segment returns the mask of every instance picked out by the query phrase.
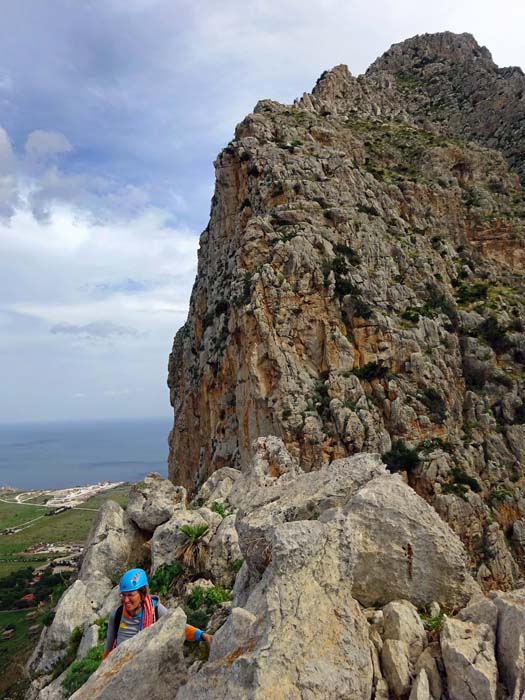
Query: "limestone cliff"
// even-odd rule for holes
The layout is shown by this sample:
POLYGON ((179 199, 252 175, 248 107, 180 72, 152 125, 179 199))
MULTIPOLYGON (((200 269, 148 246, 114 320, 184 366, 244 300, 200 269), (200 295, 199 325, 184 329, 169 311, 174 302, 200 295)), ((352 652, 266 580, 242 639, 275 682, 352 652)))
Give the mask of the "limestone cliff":
POLYGON ((322 75, 312 92, 288 106, 265 100, 236 129, 234 140, 219 154, 209 225, 201 236, 198 269, 187 322, 176 335, 169 365, 169 383, 175 423, 170 438, 170 478, 194 490, 219 467, 240 467, 250 462, 255 437, 277 435, 304 470, 316 470, 338 458, 361 452, 379 452, 392 470, 406 470, 410 484, 433 505, 469 548, 477 578, 484 587, 512 588, 525 564, 525 502, 523 498, 525 454, 524 328, 525 206, 522 189, 525 112, 525 78, 520 69, 500 69, 470 35, 441 34, 420 36, 393 47, 362 76, 355 78, 341 65, 322 75))

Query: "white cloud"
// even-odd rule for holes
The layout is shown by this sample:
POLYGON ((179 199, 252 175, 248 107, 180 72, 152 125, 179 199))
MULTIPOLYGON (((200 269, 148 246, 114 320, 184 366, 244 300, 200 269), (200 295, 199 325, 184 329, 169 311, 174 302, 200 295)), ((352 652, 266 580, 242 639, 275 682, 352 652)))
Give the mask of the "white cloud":
MULTIPOLYGON (((289 102, 312 88, 321 72, 343 62, 357 75, 392 44, 416 34, 447 30, 471 33, 490 49, 498 65, 525 65, 523 34, 525 3, 509 0, 493 3, 477 0, 431 2, 427 0, 321 0, 309 4, 299 0, 226 0, 219 4, 214 0, 108 0, 102 3, 28 0, 4 5, 0 27, 0 103, 4 130, 0 128, 0 379, 8 418, 26 417, 29 405, 34 415, 73 415, 72 392, 83 395, 83 415, 98 415, 105 391, 145 388, 139 405, 164 408, 168 403, 165 387, 166 362, 173 334, 184 321, 196 268, 197 231, 205 226, 209 209, 214 157, 233 135, 235 125, 264 97, 289 102), (80 329, 101 329, 104 322, 139 333, 135 336, 106 332, 105 341, 85 342, 80 329), (51 328, 70 323, 78 332, 50 333, 51 328)), ((134 402, 123 398, 119 409, 125 416, 134 402)))
POLYGON ((6 131, 0 127, 0 218, 4 219, 8 219, 13 215, 14 210, 18 203, 18 185, 16 171, 16 160, 9 137, 6 131))
POLYGON ((25 146, 25 151, 28 156, 37 160, 46 158, 50 156, 71 152, 73 148, 67 138, 60 132, 51 131, 35 130, 28 135, 25 146))
POLYGON ((101 320, 82 325, 78 325, 68 322, 56 324, 51 329, 51 333, 56 334, 63 334, 76 336, 90 340, 98 340, 107 339, 116 336, 138 336, 139 334, 135 328, 119 325, 111 321, 105 320, 101 320))
POLYGON ((161 328, 163 336, 169 327, 172 333, 184 320, 196 266, 197 235, 183 226, 177 229, 167 225, 171 217, 170 212, 151 208, 144 209, 135 220, 112 221, 105 224, 93 224, 89 215, 68 205, 61 205, 54 209, 47 225, 40 225, 27 210, 17 211, 9 226, 0 224, 0 295, 7 302, 4 307, 12 313, 30 315, 60 329, 63 334, 78 335, 90 324, 108 322, 154 336, 161 328), (31 289, 30 296, 25 298, 15 290, 31 289), (60 324, 72 324, 75 328, 68 329, 60 324))

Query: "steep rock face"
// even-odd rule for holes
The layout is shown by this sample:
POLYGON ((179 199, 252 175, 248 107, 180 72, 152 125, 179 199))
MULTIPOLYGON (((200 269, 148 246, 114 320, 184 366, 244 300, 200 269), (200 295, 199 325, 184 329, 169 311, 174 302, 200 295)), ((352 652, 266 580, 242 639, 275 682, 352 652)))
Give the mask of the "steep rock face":
POLYGON ((216 159, 216 186, 209 225, 201 237, 198 272, 186 325, 176 335, 169 365, 169 387, 175 418, 170 440, 170 479, 193 490, 217 469, 245 466, 252 456, 253 439, 274 434, 284 441, 293 459, 306 471, 358 452, 379 452, 397 468, 410 470, 410 484, 434 506, 469 547, 484 586, 511 588, 519 573, 507 540, 522 563, 521 530, 513 537, 513 523, 525 517, 523 493, 525 315, 523 307, 525 206, 516 167, 519 158, 522 72, 496 69, 488 54, 467 37, 445 34, 414 39, 388 51, 364 77, 354 78, 343 65, 323 75, 312 92, 290 107, 265 100, 237 127, 235 138, 216 159), (448 71, 452 62, 460 75, 483 70, 482 93, 469 92, 471 121, 452 115, 444 122, 433 119, 443 101, 461 107, 460 86, 448 71), (432 61, 422 61, 419 46, 436 53, 448 76, 414 93, 400 77, 422 70, 420 82, 425 87, 432 61), (501 103, 497 139, 481 129, 497 84, 509 98, 501 103), (433 108, 423 115, 425 100, 433 108))

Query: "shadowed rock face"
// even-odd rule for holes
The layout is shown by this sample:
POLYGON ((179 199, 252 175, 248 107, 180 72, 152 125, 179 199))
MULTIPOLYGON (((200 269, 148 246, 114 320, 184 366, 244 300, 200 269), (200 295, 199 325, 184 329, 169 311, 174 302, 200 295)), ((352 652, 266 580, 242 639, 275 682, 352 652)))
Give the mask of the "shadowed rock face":
POLYGON ((444 34, 414 38, 392 48, 362 76, 354 79, 344 65, 323 74, 314 89, 291 106, 263 100, 237 128, 234 140, 218 155, 210 221, 201 238, 198 269, 187 322, 176 335, 169 365, 169 386, 175 421, 170 438, 170 479, 194 491, 217 468, 242 468, 251 460, 253 439, 267 435, 280 436, 294 461, 307 472, 358 452, 396 453, 398 469, 411 464, 402 444, 418 453, 408 480, 438 511, 468 547, 484 587, 512 587, 523 561, 521 529, 525 516, 522 475, 525 447, 523 362, 525 358, 524 265, 525 206, 520 181, 524 76, 519 69, 499 69, 469 35, 444 34))

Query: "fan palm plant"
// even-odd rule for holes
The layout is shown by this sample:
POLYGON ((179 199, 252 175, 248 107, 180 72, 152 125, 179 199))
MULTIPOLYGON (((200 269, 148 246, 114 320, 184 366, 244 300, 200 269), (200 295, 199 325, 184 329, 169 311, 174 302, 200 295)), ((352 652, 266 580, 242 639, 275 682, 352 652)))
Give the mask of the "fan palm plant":
POLYGON ((183 525, 180 529, 181 533, 185 535, 185 540, 181 543, 177 549, 176 556, 185 566, 190 568, 196 572, 200 572, 204 567, 206 560, 206 544, 203 540, 204 535, 208 532, 209 527, 207 524, 193 525, 183 525))

